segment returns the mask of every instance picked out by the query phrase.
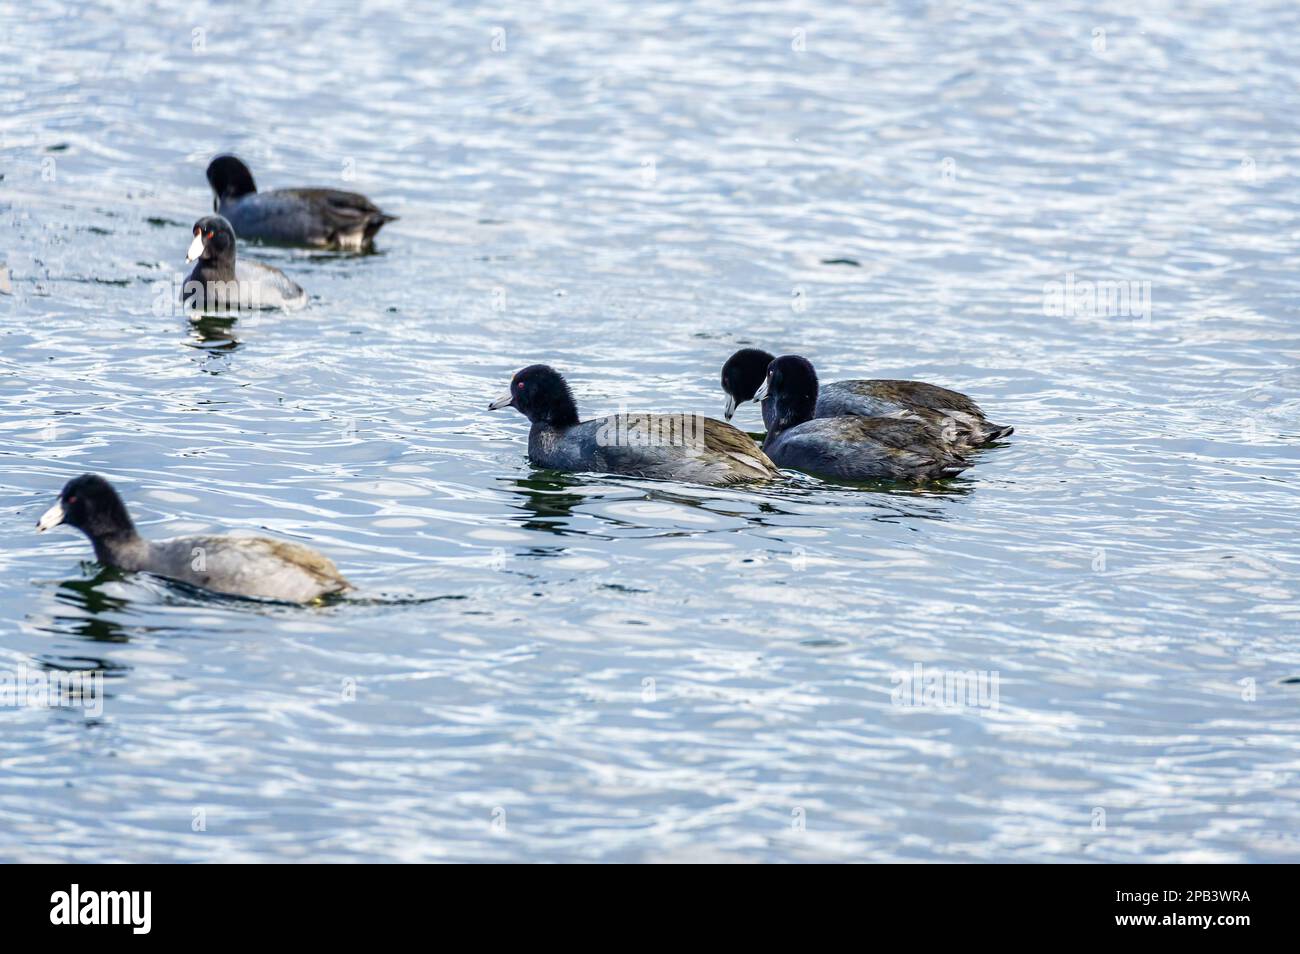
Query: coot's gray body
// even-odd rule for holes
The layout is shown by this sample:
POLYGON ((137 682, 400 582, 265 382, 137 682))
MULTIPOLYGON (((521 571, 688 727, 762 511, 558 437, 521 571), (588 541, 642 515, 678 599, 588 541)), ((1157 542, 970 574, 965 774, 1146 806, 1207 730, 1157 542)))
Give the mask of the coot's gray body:
POLYGON ((127 571, 146 572, 227 595, 305 603, 351 588, 332 561, 311 548, 290 542, 262 537, 215 535, 181 537, 152 541, 141 539, 109 549, 100 561, 127 571))
POLYGON ((543 423, 532 424, 529 436, 529 458, 539 466, 558 470, 603 472, 713 484, 721 484, 770 479, 780 474, 754 441, 735 428, 718 421, 701 417, 654 414, 628 414, 595 419, 562 429, 543 423))
POLYGON ((789 428, 770 431, 763 445, 764 452, 780 467, 800 470, 817 476, 850 481, 879 480, 923 480, 953 477, 970 465, 947 445, 935 439, 929 427, 919 421, 852 416, 812 419, 789 428))

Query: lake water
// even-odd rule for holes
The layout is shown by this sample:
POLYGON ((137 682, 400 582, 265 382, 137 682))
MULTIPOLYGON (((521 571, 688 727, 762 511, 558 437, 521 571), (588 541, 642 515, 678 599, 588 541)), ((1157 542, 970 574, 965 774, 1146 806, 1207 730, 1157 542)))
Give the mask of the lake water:
MULTIPOLYGON (((1300 607, 1297 603, 1300 312, 1296 7, 1293 3, 891 3, 886 5, 538 3, 414 11, 407 3, 194 5, 184 17, 155 4, 34 2, 0 10, 0 515, 0 672, 102 674, 102 709, 11 704, 0 709, 0 860, 420 860, 1294 861, 1300 859, 1300 607), (809 355, 825 377, 910 377, 963 390, 1017 434, 946 487, 850 489, 804 480, 758 490, 538 472, 527 464, 525 419, 485 409, 519 367, 543 360, 566 372, 588 417, 620 409, 721 413, 720 364, 741 344, 809 355), (243 255, 281 266, 313 296, 306 310, 195 325, 154 302, 183 273, 190 224, 212 207, 203 169, 222 150, 245 157, 262 187, 321 184, 363 191, 398 216, 366 257, 242 246, 243 255), (65 480, 87 470, 113 478, 148 536, 222 529, 275 534, 316 544, 362 589, 360 599, 314 610, 217 600, 150 579, 100 573, 79 533, 32 529, 65 480), (914 689, 964 672, 987 691, 954 707, 914 689)), ((757 406, 736 421, 759 431, 757 406)))

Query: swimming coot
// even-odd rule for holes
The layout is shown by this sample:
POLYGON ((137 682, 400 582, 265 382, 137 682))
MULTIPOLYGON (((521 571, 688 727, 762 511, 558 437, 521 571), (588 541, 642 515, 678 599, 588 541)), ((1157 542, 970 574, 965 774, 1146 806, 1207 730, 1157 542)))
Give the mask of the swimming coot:
POLYGON ((80 530, 90 539, 99 563, 132 572, 147 572, 226 595, 306 603, 353 588, 328 558, 304 545, 261 537, 189 536, 148 542, 139 535, 120 496, 108 481, 96 474, 86 474, 68 481, 54 505, 38 520, 37 530, 42 532, 64 523, 80 530))
POLYGON ((196 262, 182 289, 182 300, 189 309, 203 312, 273 308, 294 308, 303 306, 308 299, 304 290, 278 269, 267 265, 236 259, 236 236, 228 222, 220 216, 209 216, 199 220, 193 227, 194 238, 187 252, 187 262, 196 262))
POLYGON ((751 438, 726 423, 700 416, 684 414, 621 414, 580 423, 575 401, 564 377, 547 365, 533 365, 514 374, 509 392, 488 406, 490 410, 513 406, 532 422, 529 438, 529 457, 540 467, 562 470, 613 473, 716 484, 764 480, 779 477, 779 471, 751 438))
POLYGON ((247 165, 233 155, 221 155, 212 160, 207 170, 207 178, 215 195, 214 210, 229 220, 240 239, 317 248, 362 251, 371 247, 375 235, 384 224, 398 218, 380 211, 367 197, 356 193, 327 188, 295 188, 258 192, 247 165))
POLYGON ((754 399, 771 402, 772 422, 763 444, 764 451, 778 466, 843 480, 920 480, 953 477, 969 466, 948 441, 930 425, 920 420, 895 417, 838 416, 814 418, 819 392, 816 373, 808 360, 794 355, 773 359, 754 399))

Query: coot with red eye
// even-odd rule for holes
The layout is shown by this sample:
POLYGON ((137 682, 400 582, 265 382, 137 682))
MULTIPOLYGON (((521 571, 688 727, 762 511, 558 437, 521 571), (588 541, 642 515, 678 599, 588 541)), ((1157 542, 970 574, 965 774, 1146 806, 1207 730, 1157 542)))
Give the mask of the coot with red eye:
POLYGON ((488 406, 490 410, 513 407, 530 420, 529 456, 537 466, 559 470, 622 474, 714 484, 766 480, 780 477, 779 471, 748 436, 722 422, 693 414, 622 414, 580 422, 575 400, 563 376, 547 365, 532 365, 514 375, 508 392, 488 406))
POLYGON ((235 233, 228 222, 220 216, 208 216, 195 223, 192 230, 194 238, 187 252, 187 261, 196 263, 182 288, 182 302, 190 309, 203 312, 298 307, 306 303, 306 293, 280 270, 270 266, 237 258, 235 233))
POLYGON ((383 212, 364 196, 357 193, 327 188, 296 188, 257 192, 250 169, 234 155, 221 155, 212 160, 207 170, 207 177, 215 195, 214 210, 229 219, 239 239, 318 248, 363 251, 372 248, 375 235, 383 225, 398 218, 383 212))
POLYGON ((147 572, 226 595, 305 603, 352 589, 332 562, 320 553, 300 544, 262 537, 192 536, 153 541, 144 540, 138 533, 123 501, 109 482, 99 475, 85 474, 67 482, 56 502, 37 521, 38 532, 64 524, 80 529, 90 540, 99 563, 134 572, 147 572))

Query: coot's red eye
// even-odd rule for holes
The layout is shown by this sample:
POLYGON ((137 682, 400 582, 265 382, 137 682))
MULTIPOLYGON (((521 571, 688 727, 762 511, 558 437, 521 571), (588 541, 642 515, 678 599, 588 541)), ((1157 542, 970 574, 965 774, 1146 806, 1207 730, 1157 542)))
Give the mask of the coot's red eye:
POLYGON ((206 234, 206 238, 212 238, 214 233, 212 231, 208 231, 206 234))
POLYGON ((75 504, 77 499, 74 494, 67 499, 67 503, 71 505, 71 504, 75 504))
POLYGON ((519 390, 523 390, 524 386, 524 381, 520 381, 516 384, 516 388, 519 390))

